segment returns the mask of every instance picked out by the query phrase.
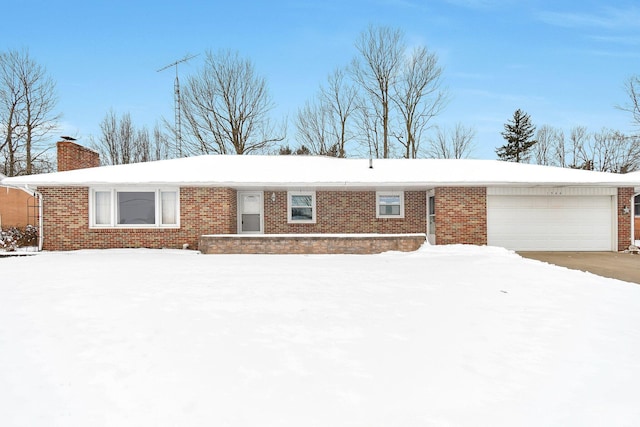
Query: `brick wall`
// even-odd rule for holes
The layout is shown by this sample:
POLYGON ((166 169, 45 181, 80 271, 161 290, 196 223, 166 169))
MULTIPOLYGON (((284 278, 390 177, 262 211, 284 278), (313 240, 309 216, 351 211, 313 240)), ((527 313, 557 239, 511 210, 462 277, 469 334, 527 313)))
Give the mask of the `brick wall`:
POLYGON ((631 188, 618 188, 618 198, 617 196, 618 204, 617 208, 618 226, 618 250, 621 251, 627 249, 632 242, 631 239, 631 224, 632 218, 631 214, 633 211, 633 202, 634 188, 630 187, 631 188), (625 206, 629 209, 630 213, 628 214, 623 214, 623 210, 625 206))
POLYGON ((57 171, 66 171, 100 166, 99 154, 96 152, 80 145, 70 141, 61 141, 57 143, 57 171))
POLYGON ((404 191, 405 214, 403 218, 376 218, 376 191, 316 191, 316 224, 288 224, 287 219, 287 191, 275 191, 275 202, 271 198, 272 192, 266 191, 264 195, 264 229, 265 234, 302 233, 378 233, 385 234, 426 233, 426 193, 422 191, 404 191))
POLYGON ((449 244, 464 244, 487 245, 487 220, 486 187, 440 187, 435 189, 435 199, 436 243, 440 245, 449 244))
POLYGON ((186 242, 192 250, 197 248, 199 237, 203 234, 218 233, 223 234, 236 233, 236 191, 231 189, 189 187, 180 189, 180 217, 181 227, 177 229, 124 229, 120 228, 104 229, 89 229, 89 189, 85 187, 41 187, 37 190, 43 194, 43 233, 45 250, 70 250, 100 248, 181 248, 186 242))
POLYGON ((355 234, 350 236, 322 235, 316 235, 280 236, 276 235, 232 236, 201 236, 199 247, 204 254, 342 254, 371 254, 389 251, 413 251, 418 249, 425 241, 426 236, 417 234, 409 235, 368 235, 364 236, 355 234))

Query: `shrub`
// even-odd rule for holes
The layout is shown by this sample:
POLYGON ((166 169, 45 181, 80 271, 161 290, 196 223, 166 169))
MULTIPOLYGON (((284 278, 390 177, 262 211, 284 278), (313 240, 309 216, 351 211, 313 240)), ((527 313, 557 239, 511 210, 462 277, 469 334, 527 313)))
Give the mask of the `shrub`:
POLYGON ((15 251, 18 247, 37 246, 38 242, 38 231, 37 227, 28 224, 25 228, 11 227, 4 229, 0 229, 0 249, 4 249, 6 251, 15 251))

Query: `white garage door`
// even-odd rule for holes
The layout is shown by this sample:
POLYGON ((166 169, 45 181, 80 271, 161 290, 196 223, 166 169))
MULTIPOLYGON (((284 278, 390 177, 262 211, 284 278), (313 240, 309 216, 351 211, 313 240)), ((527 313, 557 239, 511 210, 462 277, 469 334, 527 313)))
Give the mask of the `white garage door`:
POLYGON ((488 244, 516 250, 581 251, 607 251, 614 250, 613 199, 611 195, 603 196, 540 196, 490 195, 487 199, 487 224, 488 244))

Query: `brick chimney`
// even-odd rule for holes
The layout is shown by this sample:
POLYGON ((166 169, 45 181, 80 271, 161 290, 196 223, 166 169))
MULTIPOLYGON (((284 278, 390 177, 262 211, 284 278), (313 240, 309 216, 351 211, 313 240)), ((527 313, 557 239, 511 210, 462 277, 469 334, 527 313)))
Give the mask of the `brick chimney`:
POLYGON ((57 142, 57 171, 66 171, 100 166, 100 161, 98 153, 85 147, 68 140, 65 140, 57 142))

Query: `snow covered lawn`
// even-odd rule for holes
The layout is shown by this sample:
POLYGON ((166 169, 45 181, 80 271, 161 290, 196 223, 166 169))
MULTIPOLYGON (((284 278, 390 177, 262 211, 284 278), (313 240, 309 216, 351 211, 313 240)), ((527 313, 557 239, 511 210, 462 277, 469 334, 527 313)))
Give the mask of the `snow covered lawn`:
POLYGON ((121 250, 44 253, 35 256, 0 259, 0 425, 5 426, 508 426, 637 426, 640 412, 640 286, 527 260, 507 250, 464 246, 426 247, 415 253, 389 253, 371 256, 316 256, 202 255, 188 251, 121 250))

